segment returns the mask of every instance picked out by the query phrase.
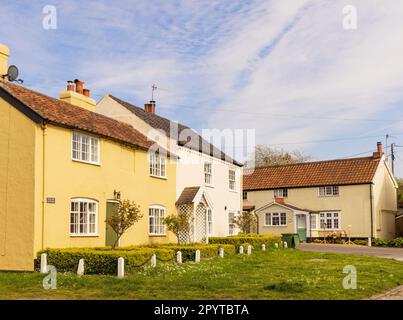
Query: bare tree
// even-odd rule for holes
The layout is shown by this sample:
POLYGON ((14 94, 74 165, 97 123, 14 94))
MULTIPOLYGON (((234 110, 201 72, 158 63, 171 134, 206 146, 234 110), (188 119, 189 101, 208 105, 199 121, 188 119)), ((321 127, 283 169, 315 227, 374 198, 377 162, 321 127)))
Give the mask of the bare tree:
MULTIPOLYGON (((312 158, 309 156, 307 156, 298 150, 286 151, 283 149, 277 149, 264 145, 257 145, 255 148, 255 153, 251 156, 254 157, 255 167, 260 167, 274 165, 280 165, 296 163, 305 162, 309 161, 312 158)), ((253 162, 253 158, 244 163, 249 168, 253 162)))
POLYGON ((136 204, 128 200, 120 200, 117 207, 117 212, 113 215, 104 221, 116 232, 117 238, 115 242, 112 247, 115 248, 118 244, 121 237, 126 231, 142 218, 144 216, 140 212, 140 207, 136 204))
POLYGON ((247 211, 243 211, 240 215, 235 218, 235 222, 240 229, 242 233, 253 233, 257 232, 257 218, 255 214, 251 212, 247 211))

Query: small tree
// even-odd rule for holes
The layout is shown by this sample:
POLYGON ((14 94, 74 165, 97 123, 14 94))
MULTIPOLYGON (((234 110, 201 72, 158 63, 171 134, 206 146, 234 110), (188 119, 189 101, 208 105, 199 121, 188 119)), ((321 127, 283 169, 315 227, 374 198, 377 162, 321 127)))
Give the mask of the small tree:
POLYGON ((253 233, 257 231, 257 219, 255 214, 251 212, 247 211, 243 211, 240 215, 235 218, 235 222, 240 229, 242 233, 253 233))
POLYGON ((120 239, 125 232, 144 216, 140 213, 140 207, 136 204, 128 200, 121 200, 118 204, 116 213, 104 221, 116 232, 117 238, 115 242, 112 247, 115 248, 118 244, 120 239))
POLYGON ((185 214, 181 213, 180 213, 176 215, 170 215, 164 218, 164 222, 166 226, 167 229, 172 232, 176 235, 178 244, 182 242, 187 243, 185 242, 190 242, 191 220, 189 216, 185 214), (185 241, 181 241, 181 235, 184 235, 185 241))

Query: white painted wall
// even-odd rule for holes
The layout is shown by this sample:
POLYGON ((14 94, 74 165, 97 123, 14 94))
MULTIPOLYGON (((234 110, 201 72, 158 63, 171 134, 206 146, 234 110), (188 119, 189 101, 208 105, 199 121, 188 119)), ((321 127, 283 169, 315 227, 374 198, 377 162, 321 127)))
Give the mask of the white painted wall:
MULTIPOLYGON (((177 163, 176 190, 177 199, 185 187, 202 186, 205 190, 213 205, 213 232, 212 236, 225 236, 229 235, 229 213, 233 211, 236 215, 240 213, 242 208, 242 168, 230 163, 178 145, 171 139, 164 137, 164 141, 160 144, 180 158, 177 163), (212 162, 212 177, 213 181, 211 187, 204 184, 204 162, 212 162), (236 187, 235 191, 229 190, 229 169, 236 170, 236 187)), ((153 138, 155 130, 147 123, 129 111, 107 95, 106 94, 97 105, 96 111, 102 114, 120 121, 128 123, 145 135, 153 138)))

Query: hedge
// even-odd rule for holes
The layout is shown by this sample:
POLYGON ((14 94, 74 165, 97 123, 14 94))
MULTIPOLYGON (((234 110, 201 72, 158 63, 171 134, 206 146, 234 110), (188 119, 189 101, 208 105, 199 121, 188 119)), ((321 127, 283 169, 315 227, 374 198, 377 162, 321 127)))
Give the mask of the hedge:
POLYGON ((212 258, 218 256, 219 250, 221 248, 223 248, 225 254, 235 254, 236 250, 235 246, 231 244, 164 244, 160 245, 155 246, 151 245, 147 246, 153 248, 164 248, 174 250, 174 252, 181 251, 182 253, 182 261, 194 261, 195 255, 196 250, 200 250, 201 258, 212 258))
POLYGON ((125 271, 129 273, 139 270, 139 268, 148 263, 152 255, 155 254, 160 261, 174 261, 176 255, 174 251, 168 249, 150 248, 140 248, 129 250, 103 250, 100 248, 71 248, 67 249, 47 249, 38 253, 38 260, 40 260, 40 256, 43 252, 47 254, 47 261, 49 265, 54 265, 59 272, 76 272, 80 258, 83 258, 85 262, 85 274, 117 274, 117 262, 119 257, 123 257, 125 260, 125 271))
POLYGON ((372 243, 372 245, 376 246, 387 247, 403 247, 403 238, 401 237, 400 237, 390 240, 374 239, 372 243))
POLYGON ((255 248, 260 247, 263 243, 268 247, 274 247, 275 243, 281 244, 281 236, 275 235, 258 235, 254 234, 248 235, 242 234, 242 235, 223 237, 209 237, 209 244, 230 244, 234 245, 238 249, 241 245, 244 246, 250 245, 255 248))

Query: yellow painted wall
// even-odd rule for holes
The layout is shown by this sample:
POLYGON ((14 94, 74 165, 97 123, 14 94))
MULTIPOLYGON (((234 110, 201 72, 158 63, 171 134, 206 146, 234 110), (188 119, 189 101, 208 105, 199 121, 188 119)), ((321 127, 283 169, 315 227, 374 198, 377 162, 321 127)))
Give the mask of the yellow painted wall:
MULTIPOLYGON (((302 188, 288 189, 288 196, 284 202, 293 205, 299 208, 314 211, 333 211, 340 210, 341 228, 347 231, 347 226, 352 224, 352 237, 368 237, 370 234, 371 223, 370 208, 370 200, 369 185, 354 185, 350 186, 340 186, 339 189, 340 196, 326 197, 319 196, 319 192, 318 187, 308 188, 302 188)), ((272 202, 274 198, 274 190, 265 190, 261 191, 248 191, 248 201, 254 205, 256 210, 272 202)), ((308 223, 307 228, 310 228, 308 223)))
POLYGON ((257 213, 259 223, 258 228, 259 234, 269 234, 280 235, 283 233, 294 233, 294 216, 292 211, 281 206, 273 205, 268 208, 264 210, 257 213), (284 211, 287 215, 287 226, 265 226, 265 213, 283 213, 284 211))
POLYGON ((0 270, 33 270, 34 242, 34 178, 35 174, 34 170, 35 144, 35 124, 24 115, 2 99, 0 99, 0 270))
MULTIPOLYGON (((174 234, 169 233, 164 237, 149 237, 148 232, 148 207, 152 205, 160 205, 165 206, 168 214, 175 214, 175 180, 176 174, 174 161, 167 161, 167 179, 154 178, 149 176, 147 152, 139 150, 135 150, 105 139, 100 139, 100 166, 73 161, 71 155, 72 131, 64 128, 48 125, 46 130, 45 149, 45 197, 53 197, 57 200, 55 204, 45 203, 44 228, 44 242, 42 247, 42 239, 35 240, 35 251, 48 247, 59 248, 72 247, 105 246, 105 228, 106 206, 107 200, 113 199, 114 190, 120 191, 122 199, 132 200, 140 205, 143 216, 142 220, 135 224, 121 239, 121 246, 159 242, 176 242, 174 234), (70 237, 70 204, 71 198, 92 198, 98 201, 98 235, 89 237, 70 237)), ((40 220, 41 214, 40 206, 36 206, 36 215, 40 220)), ((40 234, 41 224, 37 224, 36 235, 40 234)), ((38 161, 36 165, 39 172, 42 165, 42 161, 38 161)), ((42 151, 42 145, 37 147, 37 155, 42 151)), ((37 198, 37 204, 41 203, 41 199, 37 198)))

